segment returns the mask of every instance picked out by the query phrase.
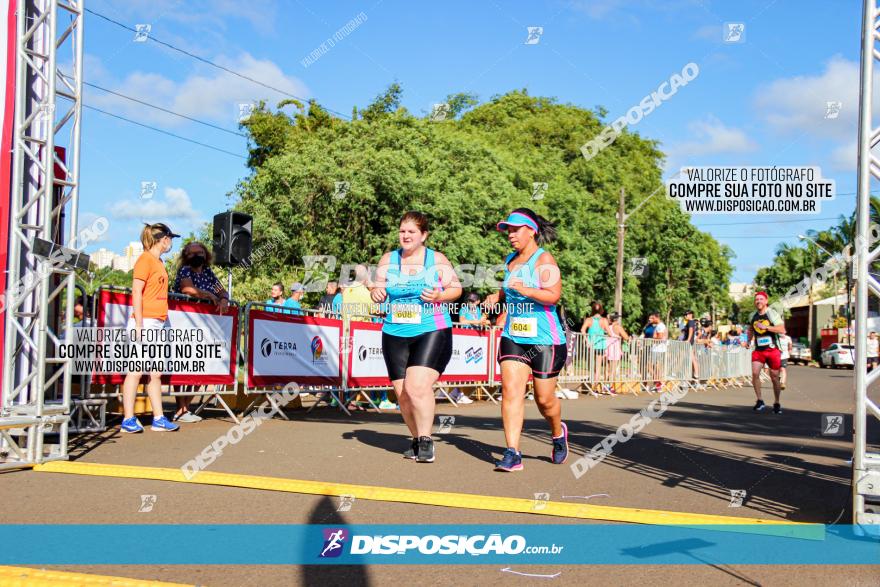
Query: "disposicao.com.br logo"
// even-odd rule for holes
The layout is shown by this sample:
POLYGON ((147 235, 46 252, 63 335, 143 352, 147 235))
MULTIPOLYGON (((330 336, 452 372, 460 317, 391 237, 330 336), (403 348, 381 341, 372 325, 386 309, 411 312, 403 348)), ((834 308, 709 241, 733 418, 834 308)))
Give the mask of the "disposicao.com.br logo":
MULTIPOLYGON (((469 555, 474 556, 489 555, 560 554, 564 547, 555 545, 528 546, 525 538, 520 535, 511 535, 504 537, 500 534, 486 535, 402 535, 350 535, 349 555, 405 555, 410 554, 433 555, 469 555)), ((324 529, 324 541, 319 558, 337 557, 343 552, 344 544, 349 537, 345 530, 340 528, 324 529)))

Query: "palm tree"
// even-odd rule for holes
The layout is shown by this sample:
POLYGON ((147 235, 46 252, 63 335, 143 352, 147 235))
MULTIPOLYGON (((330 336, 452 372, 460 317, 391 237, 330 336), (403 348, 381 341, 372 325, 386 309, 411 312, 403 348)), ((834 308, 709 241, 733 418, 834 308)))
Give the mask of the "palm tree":
MULTIPOLYGON (((837 225, 822 231, 808 231, 808 235, 813 238, 836 257, 838 253, 843 251, 855 242, 855 237, 857 224, 855 212, 851 216, 840 215, 837 225)), ((851 318, 852 290, 851 275, 849 263, 847 263, 845 272, 846 288, 846 307, 845 314, 848 325, 851 318)), ((871 210, 872 222, 880 222, 880 198, 871 197, 871 210)), ((852 250, 851 254, 856 253, 852 250)))
POLYGON ((808 315, 807 336, 808 344, 812 353, 813 331, 813 306, 812 285, 809 281, 812 271, 811 269, 817 257, 816 246, 812 243, 808 241, 806 249, 786 243, 780 243, 776 250, 777 258, 787 259, 789 262, 787 269, 795 276, 805 276, 796 278, 801 279, 806 278, 808 281, 808 315))
POLYGON ((871 196, 869 205, 870 221, 872 224, 876 224, 880 225, 880 199, 876 196, 871 196))

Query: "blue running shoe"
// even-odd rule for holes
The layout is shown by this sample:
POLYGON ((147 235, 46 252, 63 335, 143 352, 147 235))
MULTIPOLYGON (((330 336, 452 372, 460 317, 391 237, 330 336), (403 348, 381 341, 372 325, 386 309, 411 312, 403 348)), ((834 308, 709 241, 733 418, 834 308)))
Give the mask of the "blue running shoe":
POLYGON ((552 440, 553 445, 551 457, 553 464, 563 464, 566 460, 569 452, 568 441, 568 431, 567 426, 563 421, 561 425, 563 432, 562 436, 558 437, 553 437, 552 440))
POLYGON ((133 416, 133 417, 127 419, 123 419, 121 426, 122 432, 129 433, 140 433, 144 430, 142 426, 138 421, 137 417, 133 416))
POLYGON ((508 472, 519 471, 523 470, 522 459, 521 453, 511 448, 507 448, 504 453, 501 461, 496 461, 495 470, 508 472))
POLYGON ((153 419, 151 429, 153 431, 175 431, 179 429, 179 425, 169 421, 164 415, 160 417, 153 419))

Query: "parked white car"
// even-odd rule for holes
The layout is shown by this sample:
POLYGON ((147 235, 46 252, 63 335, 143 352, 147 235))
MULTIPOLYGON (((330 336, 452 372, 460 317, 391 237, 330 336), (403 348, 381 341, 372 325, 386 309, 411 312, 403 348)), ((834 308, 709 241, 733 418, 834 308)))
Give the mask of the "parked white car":
POLYGON ((854 346, 837 343, 833 343, 820 354, 819 361, 820 367, 830 366, 835 368, 840 366, 844 366, 852 368, 854 365, 854 346))
POLYGON ((805 345, 801 343, 793 343, 792 348, 790 352, 789 363, 794 364, 799 364, 808 365, 812 359, 810 349, 805 345))

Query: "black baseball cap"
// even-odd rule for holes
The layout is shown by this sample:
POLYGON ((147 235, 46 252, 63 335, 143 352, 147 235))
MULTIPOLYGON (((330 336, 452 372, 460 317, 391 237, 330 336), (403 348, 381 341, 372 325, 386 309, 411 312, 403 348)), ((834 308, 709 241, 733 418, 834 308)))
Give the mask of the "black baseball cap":
POLYGON ((181 236, 181 235, 175 233, 166 225, 162 223, 157 223, 152 225, 154 232, 154 237, 158 238, 162 238, 166 236, 172 238, 177 238, 181 236))

